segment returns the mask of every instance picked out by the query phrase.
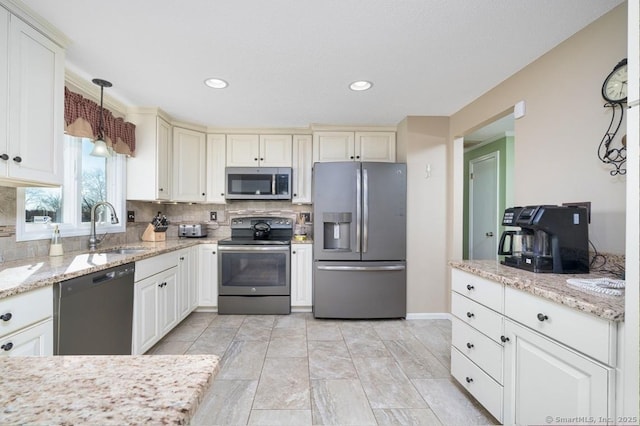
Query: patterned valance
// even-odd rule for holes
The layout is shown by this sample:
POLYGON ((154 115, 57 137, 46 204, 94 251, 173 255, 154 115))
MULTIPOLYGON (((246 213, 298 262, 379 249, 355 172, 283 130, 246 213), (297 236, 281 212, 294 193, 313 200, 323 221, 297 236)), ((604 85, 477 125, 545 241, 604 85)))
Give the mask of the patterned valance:
MULTIPOLYGON (((72 92, 65 86, 65 132, 70 135, 78 137, 85 137, 94 140, 98 137, 99 130, 100 105, 93 101, 85 98, 79 94, 72 92)), ((108 146, 112 148, 115 152, 133 156, 135 149, 135 125, 129 122, 125 122, 122 118, 116 118, 108 109, 103 108, 103 129, 104 139, 108 146)))

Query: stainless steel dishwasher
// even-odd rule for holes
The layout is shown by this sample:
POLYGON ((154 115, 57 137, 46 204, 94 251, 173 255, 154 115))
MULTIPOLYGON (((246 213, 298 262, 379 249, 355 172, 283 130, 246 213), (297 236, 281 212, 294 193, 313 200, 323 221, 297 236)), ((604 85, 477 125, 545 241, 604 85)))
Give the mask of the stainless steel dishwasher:
POLYGON ((135 263, 129 263, 54 284, 54 355, 131 355, 132 347, 132 334, 135 263))

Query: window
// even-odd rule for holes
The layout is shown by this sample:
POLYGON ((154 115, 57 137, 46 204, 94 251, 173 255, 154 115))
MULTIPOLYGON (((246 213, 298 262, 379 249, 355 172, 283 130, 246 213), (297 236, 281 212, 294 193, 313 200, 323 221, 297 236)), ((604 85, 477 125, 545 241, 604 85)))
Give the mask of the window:
POLYGON ((112 225, 109 208, 101 207, 96 210, 97 233, 114 232, 124 232, 126 219, 125 212, 125 156, 113 153, 110 158, 94 157, 89 154, 94 146, 90 139, 70 136, 66 135, 64 145, 64 185, 58 188, 19 188, 17 195, 17 222, 16 227, 17 241, 44 239, 50 238, 53 227, 57 223, 63 236, 73 236, 90 235, 90 217, 91 209, 96 202, 107 201, 113 205, 118 213, 119 224, 112 225))

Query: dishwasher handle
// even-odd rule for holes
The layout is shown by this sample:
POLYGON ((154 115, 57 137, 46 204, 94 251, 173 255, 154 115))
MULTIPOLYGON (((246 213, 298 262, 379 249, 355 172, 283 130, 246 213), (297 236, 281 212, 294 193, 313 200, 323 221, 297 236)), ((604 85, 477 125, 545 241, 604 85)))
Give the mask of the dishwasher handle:
POLYGON ((110 272, 103 274, 99 276, 93 277, 92 282, 94 284, 98 284, 109 281, 113 280, 115 277, 115 271, 110 271, 110 272))

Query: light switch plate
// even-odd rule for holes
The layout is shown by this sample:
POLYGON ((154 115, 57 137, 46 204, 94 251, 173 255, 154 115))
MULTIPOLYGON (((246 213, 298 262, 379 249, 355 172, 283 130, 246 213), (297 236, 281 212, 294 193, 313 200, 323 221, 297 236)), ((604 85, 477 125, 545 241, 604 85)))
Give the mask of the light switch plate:
POLYGON ((210 214, 210 220, 213 221, 217 221, 217 212, 215 211, 211 211, 210 214))

